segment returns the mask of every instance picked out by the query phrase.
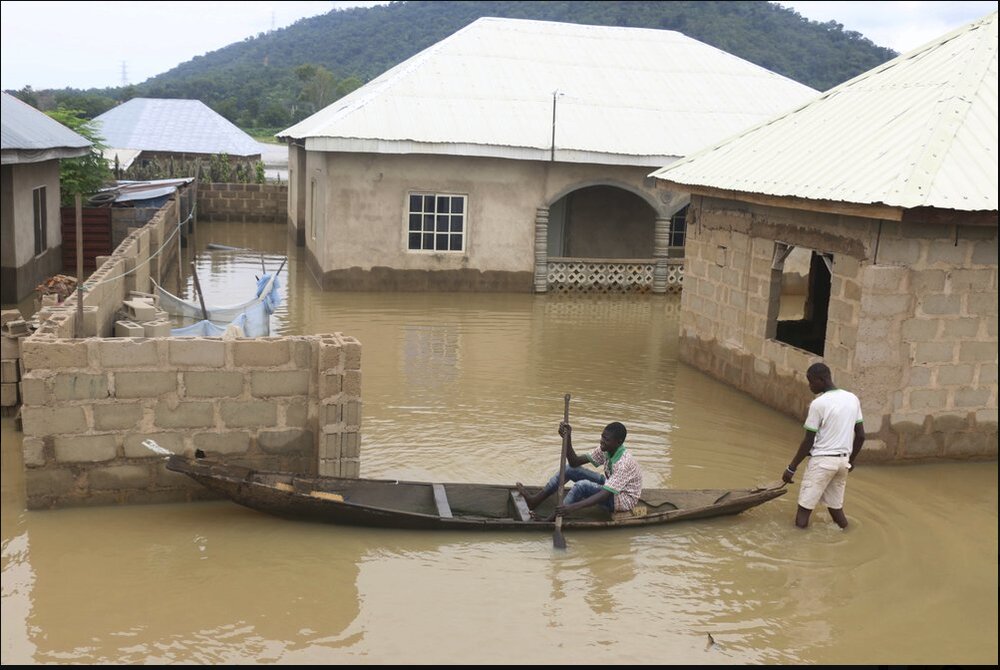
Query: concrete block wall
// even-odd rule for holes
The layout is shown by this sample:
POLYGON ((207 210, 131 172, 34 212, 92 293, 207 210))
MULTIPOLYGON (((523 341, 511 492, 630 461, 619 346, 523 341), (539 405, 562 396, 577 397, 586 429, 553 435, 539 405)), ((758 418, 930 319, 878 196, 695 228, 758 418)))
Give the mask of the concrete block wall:
MULTIPOLYGON (((890 357, 903 363, 904 375, 889 397, 880 436, 899 458, 995 458, 997 454, 998 239, 996 227, 908 225, 895 223, 884 225, 878 253, 878 265, 864 269, 862 321, 892 325, 890 341, 901 343, 894 352, 884 345, 870 344, 865 349, 868 360, 858 360, 859 365, 890 357)), ((872 339, 882 332, 872 328, 872 339)))
POLYGON ((198 193, 198 219, 204 221, 286 223, 288 215, 288 184, 259 184, 211 183, 200 185, 198 193))
POLYGON ((146 438, 175 453, 192 454, 198 448, 215 458, 256 468, 358 476, 360 460, 360 343, 342 334, 248 339, 198 338, 93 338, 77 340, 35 335, 23 341, 24 380, 22 414, 27 501, 29 509, 77 505, 175 501, 211 497, 207 490, 186 477, 165 471, 164 459, 140 445, 146 438))
MULTIPOLYGON (((109 337, 113 335, 115 316, 130 291, 152 292, 151 278, 162 281, 165 273, 177 272, 176 261, 179 250, 179 237, 176 233, 176 211, 174 202, 168 202, 151 221, 141 228, 133 229, 125 239, 83 284, 85 324, 83 337, 109 337), (167 244, 160 250, 164 240, 167 244)), ((62 338, 75 337, 75 323, 77 311, 77 294, 73 293, 58 307, 48 307, 37 313, 40 323, 36 335, 62 338)))
POLYGON ((21 341, 27 334, 27 327, 19 310, 3 310, 0 316, 0 360, 0 411, 5 416, 11 416, 15 414, 20 403, 21 391, 22 364, 21 357, 21 341))
POLYGON ((84 284, 84 338, 75 338, 76 294, 57 307, 46 307, 36 331, 4 349, 20 356, 23 441, 27 503, 31 509, 65 506, 189 500, 213 495, 189 478, 165 471, 163 460, 140 445, 148 437, 172 452, 189 454, 198 448, 217 458, 256 467, 357 477, 360 471, 361 343, 342 334, 244 339, 151 337, 112 338, 115 315, 131 292, 151 293, 150 277, 160 279, 176 267, 178 246, 176 205, 170 201, 142 228, 134 229, 84 284))
POLYGON ((861 396, 868 435, 864 458, 870 461, 997 458, 997 229, 957 225, 908 225, 861 218, 774 208, 695 197, 689 217, 679 339, 681 359, 776 408, 802 419, 812 398, 803 374, 811 363, 823 360, 833 369, 835 382, 861 396), (768 337, 774 248, 776 241, 834 254, 825 349, 822 357, 768 337))
POLYGON ((133 228, 140 228, 147 224, 161 209, 157 208, 120 207, 112 208, 112 245, 116 247, 121 244, 133 228))

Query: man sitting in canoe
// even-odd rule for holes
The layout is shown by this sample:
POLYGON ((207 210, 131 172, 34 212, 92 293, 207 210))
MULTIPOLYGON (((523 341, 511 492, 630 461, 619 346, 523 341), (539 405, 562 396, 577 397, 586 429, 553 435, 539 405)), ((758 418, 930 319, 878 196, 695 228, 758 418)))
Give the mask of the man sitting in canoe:
MULTIPOLYGON (((631 510, 638 502, 642 489, 642 473, 638 464, 625 447, 624 443, 627 433, 625 426, 618 422, 609 423, 602 432, 599 446, 587 455, 581 456, 575 453, 572 444, 572 429, 570 423, 560 422, 558 433, 567 441, 567 466, 564 479, 575 482, 572 488, 547 521, 590 506, 599 505, 610 512, 631 510), (599 467, 604 466, 604 474, 582 467, 587 464, 599 467)), ((533 510, 557 490, 559 479, 558 471, 537 494, 531 496, 520 482, 515 485, 525 499, 529 509, 533 510)))

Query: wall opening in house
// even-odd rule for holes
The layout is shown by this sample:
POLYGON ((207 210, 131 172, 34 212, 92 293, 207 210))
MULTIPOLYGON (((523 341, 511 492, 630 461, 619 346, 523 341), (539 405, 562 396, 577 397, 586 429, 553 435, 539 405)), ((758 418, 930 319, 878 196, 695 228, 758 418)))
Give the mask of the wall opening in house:
POLYGON ((832 275, 832 255, 778 242, 775 246, 771 278, 768 317, 768 337, 818 355, 823 355, 826 335, 832 275))
POLYGON ((33 217, 34 239, 34 255, 38 256, 47 250, 47 228, 48 224, 47 205, 47 187, 44 186, 33 189, 33 217))
POLYGON ((684 247, 686 235, 686 221, 689 205, 686 205, 671 216, 668 255, 669 258, 684 258, 684 247))
POLYGON ((309 220, 310 236, 312 240, 316 240, 317 236, 317 224, 316 201, 316 179, 310 179, 310 193, 309 220))
POLYGON ((653 257, 653 243, 656 212, 648 203, 636 194, 616 186, 600 185, 582 188, 568 194, 550 206, 548 226, 548 255, 554 257, 609 259, 622 258, 632 259, 653 257))

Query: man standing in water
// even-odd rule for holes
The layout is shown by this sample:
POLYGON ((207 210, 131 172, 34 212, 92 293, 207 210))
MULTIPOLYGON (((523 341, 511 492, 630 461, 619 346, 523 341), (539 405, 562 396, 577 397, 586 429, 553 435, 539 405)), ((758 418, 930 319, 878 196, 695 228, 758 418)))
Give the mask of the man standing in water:
MULTIPOLYGON (((595 505, 599 505, 610 512, 632 510, 638 502, 642 487, 641 469, 623 444, 628 431, 619 421, 608 424, 602 432, 599 446, 587 455, 581 456, 575 453, 572 444, 572 429, 569 423, 560 422, 558 433, 567 441, 567 468, 565 472, 565 480, 576 482, 561 504, 555 510, 548 520, 554 520, 556 516, 564 516, 575 510, 595 505), (586 465, 604 466, 604 475, 581 466, 586 465)), ((557 472, 537 494, 531 496, 519 481, 516 485, 518 490, 524 497, 529 509, 533 510, 558 489, 559 477, 557 472)))
POLYGON ((808 455, 810 459, 802 479, 795 522, 799 528, 807 528, 812 510, 821 502, 826 505, 832 518, 842 530, 849 525, 843 507, 848 473, 853 469, 854 461, 862 448, 865 438, 860 402, 855 394, 835 387, 829 367, 821 362, 809 366, 806 374, 810 389, 817 396, 810 404, 804 427, 805 435, 793 459, 782 474, 782 481, 790 484, 800 462, 808 455))

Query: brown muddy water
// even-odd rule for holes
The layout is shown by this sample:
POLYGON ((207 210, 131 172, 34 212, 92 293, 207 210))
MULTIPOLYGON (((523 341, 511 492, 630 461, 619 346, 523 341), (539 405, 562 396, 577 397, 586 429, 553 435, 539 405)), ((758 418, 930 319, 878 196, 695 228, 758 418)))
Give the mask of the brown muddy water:
MULTIPOLYGON (((788 495, 734 517, 679 523, 658 528, 566 534, 568 550, 554 551, 550 533, 409 532, 346 528, 280 520, 225 502, 25 512, 19 434, 2 419, 2 662, 6 663, 211 664, 379 663, 438 664, 997 664, 997 463, 859 467, 851 476, 845 508, 852 526, 841 532, 821 509, 806 532, 793 527, 797 484, 788 495)), ((677 361, 678 301, 669 297, 570 297, 549 295, 322 293, 278 225, 201 224, 189 247, 209 303, 242 302, 260 268, 259 254, 204 251, 208 242, 257 248, 271 270, 288 254, 281 276, 285 301, 272 320, 274 333, 345 332, 363 343, 362 476, 451 481, 539 482, 558 466, 563 395, 569 393, 577 446, 591 446, 606 422, 619 419, 630 429, 628 443, 645 470, 645 485, 684 488, 740 487, 776 480, 801 439, 801 419, 781 414, 677 361)), ((190 279, 180 290, 192 297, 190 279)))

